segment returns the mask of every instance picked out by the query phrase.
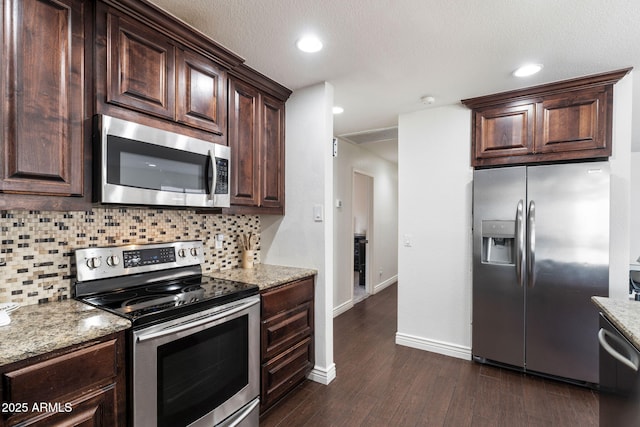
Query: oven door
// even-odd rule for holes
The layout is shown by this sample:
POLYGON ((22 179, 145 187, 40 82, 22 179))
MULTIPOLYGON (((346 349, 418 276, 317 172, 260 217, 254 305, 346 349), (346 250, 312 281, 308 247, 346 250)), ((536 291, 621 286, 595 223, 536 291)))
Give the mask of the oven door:
POLYGON ((134 427, 149 426, 215 426, 232 415, 251 412, 257 422, 257 400, 259 393, 259 330, 260 296, 253 296, 164 323, 133 331, 133 423, 134 427), (254 411, 245 410, 253 402, 254 411))
POLYGON ((100 136, 96 152, 100 154, 100 164, 96 165, 96 185, 98 201, 105 203, 204 207, 229 207, 230 200, 229 185, 229 147, 103 115, 96 118, 100 136))

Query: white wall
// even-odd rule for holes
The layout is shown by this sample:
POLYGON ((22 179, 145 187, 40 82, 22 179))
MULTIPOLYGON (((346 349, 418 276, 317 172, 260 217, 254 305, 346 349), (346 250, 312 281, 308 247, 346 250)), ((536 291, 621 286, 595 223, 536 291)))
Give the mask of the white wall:
MULTIPOLYGON (((398 328, 396 343, 464 358, 471 358, 471 214, 472 170, 470 166, 470 111, 461 106, 450 106, 401 115, 399 119, 399 253, 398 328), (410 247, 405 246, 405 236, 410 238, 410 247)), ((640 237, 640 216, 633 211, 640 212, 640 202, 630 198, 630 190, 634 193, 634 184, 640 188, 640 155, 631 156, 631 108, 632 76, 628 75, 614 86, 613 152, 611 158, 610 271, 610 298, 627 298, 628 286, 628 263, 640 255, 640 242, 631 241, 640 237), (631 171, 632 158, 637 170, 631 171)), ((640 189, 636 192, 640 200, 640 189)))
POLYGON ((470 155, 471 113, 467 108, 455 105, 409 113, 399 116, 399 237, 400 241, 398 269, 398 323, 396 343, 467 359, 471 357, 471 217, 472 174, 470 155))
POLYGON ((397 228, 398 222, 398 165, 377 156, 370 151, 339 139, 338 144, 338 157, 334 159, 334 200, 341 200, 344 205, 340 208, 334 207, 334 246, 334 315, 338 315, 352 307, 353 277, 353 185, 353 172, 357 171, 373 177, 373 211, 372 215, 373 229, 368 232, 369 243, 367 247, 369 259, 370 278, 374 294, 397 280, 398 266, 397 262, 398 238, 397 228))
POLYGON ((640 263, 637 258, 640 258, 640 152, 631 152, 630 189, 630 261, 634 263, 640 263))
POLYGON ((370 181, 374 177, 360 173, 353 173, 353 192, 352 196, 353 202, 353 227, 354 233, 368 235, 368 218, 371 213, 370 210, 370 198, 372 191, 370 181))
POLYGON ((614 87, 613 153, 610 159, 611 173, 610 250, 609 296, 613 298, 628 298, 628 277, 629 263, 634 257, 630 249, 631 245, 631 228, 630 215, 631 205, 630 192, 631 166, 632 84, 633 79, 631 73, 617 83, 614 87))
POLYGON ((309 378, 326 385, 335 378, 335 366, 333 358, 333 212, 331 208, 333 196, 333 163, 331 151, 333 128, 333 118, 331 110, 333 105, 333 86, 323 83, 295 91, 286 104, 286 174, 285 186, 286 212, 284 216, 261 216, 261 259, 262 263, 313 268, 318 271, 315 286, 315 366, 309 378), (313 208, 316 204, 324 207, 324 222, 314 222, 313 208))

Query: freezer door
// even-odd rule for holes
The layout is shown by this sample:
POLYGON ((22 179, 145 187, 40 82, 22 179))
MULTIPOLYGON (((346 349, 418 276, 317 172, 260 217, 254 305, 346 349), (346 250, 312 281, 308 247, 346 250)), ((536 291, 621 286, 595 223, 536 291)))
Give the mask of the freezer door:
POLYGON ((526 169, 522 167, 510 167, 501 169, 479 170, 474 171, 473 192, 473 298, 472 353, 477 358, 523 367, 524 359, 524 272, 521 268, 524 231, 524 206, 526 199, 526 169), (520 206, 520 216, 518 219, 518 206, 520 206))
POLYGON ((526 301, 526 369, 586 382, 598 383, 598 312, 590 300, 591 296, 608 296, 609 236, 609 168, 607 162, 594 162, 528 167, 528 180, 529 212, 529 223, 534 226, 528 230, 528 250, 531 254, 532 270, 528 275, 526 301))

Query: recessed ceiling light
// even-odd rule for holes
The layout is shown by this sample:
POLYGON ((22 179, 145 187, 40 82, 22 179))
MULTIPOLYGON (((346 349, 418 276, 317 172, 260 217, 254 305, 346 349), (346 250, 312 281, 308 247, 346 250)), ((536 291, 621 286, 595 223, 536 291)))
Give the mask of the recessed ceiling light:
POLYGON ((520 67, 513 72, 513 75, 517 77, 525 77, 530 76, 537 73, 543 68, 543 64, 527 64, 520 67))
POLYGON ((343 107, 338 106, 334 106, 332 110, 333 114, 340 114, 344 112, 344 111, 343 107))
POLYGON ((311 53, 317 52, 321 50, 323 45, 319 38, 315 36, 311 35, 307 35, 300 38, 296 43, 296 45, 301 51, 311 53))

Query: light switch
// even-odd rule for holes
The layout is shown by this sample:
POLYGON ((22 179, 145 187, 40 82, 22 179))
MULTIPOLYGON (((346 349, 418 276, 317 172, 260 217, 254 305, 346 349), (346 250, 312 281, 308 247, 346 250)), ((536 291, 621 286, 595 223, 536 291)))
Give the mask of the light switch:
POLYGON ((410 234, 404 234, 403 237, 404 246, 407 247, 412 247, 412 235, 410 234))
POLYGON ((313 206, 313 213, 314 221, 317 222, 322 222, 323 220, 323 205, 318 204, 313 206))

